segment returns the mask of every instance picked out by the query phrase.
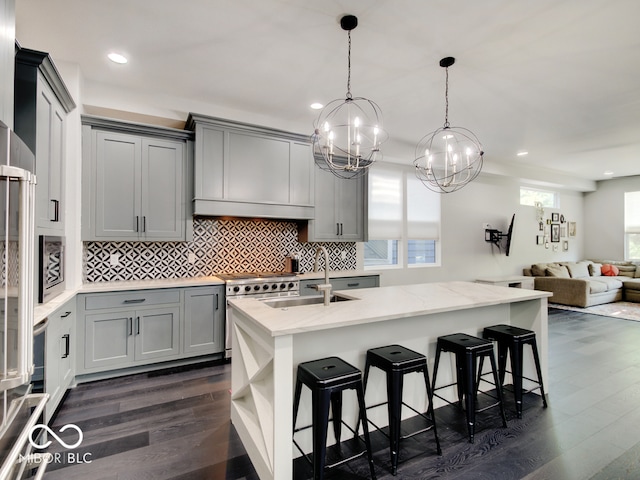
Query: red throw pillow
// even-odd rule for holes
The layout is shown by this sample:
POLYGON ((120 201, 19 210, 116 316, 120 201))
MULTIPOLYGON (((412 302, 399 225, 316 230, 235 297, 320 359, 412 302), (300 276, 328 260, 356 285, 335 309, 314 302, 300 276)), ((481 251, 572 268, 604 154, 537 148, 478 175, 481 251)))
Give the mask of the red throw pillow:
POLYGON ((602 270, 602 275, 609 276, 616 276, 619 274, 619 270, 616 266, 608 264, 603 264, 602 267, 601 272, 602 270))

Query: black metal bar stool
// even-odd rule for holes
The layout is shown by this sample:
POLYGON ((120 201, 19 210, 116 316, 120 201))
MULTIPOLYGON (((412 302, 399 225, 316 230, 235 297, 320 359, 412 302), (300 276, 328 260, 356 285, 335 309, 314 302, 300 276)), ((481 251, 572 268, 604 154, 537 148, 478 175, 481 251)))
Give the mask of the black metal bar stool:
POLYGON ((504 324, 483 328, 483 338, 497 341, 498 351, 499 385, 503 387, 506 372, 507 353, 510 355, 514 394, 518 419, 522 417, 523 378, 538 385, 524 393, 528 393, 539 388, 543 403, 543 407, 548 407, 544 389, 535 332, 522 328, 504 324), (530 345, 532 350, 534 362, 537 374, 537 380, 523 376, 523 345, 530 345))
POLYGON ((475 416, 477 412, 481 412, 493 407, 499 406, 504 428, 507 426, 502 397, 501 389, 496 387, 497 397, 485 392, 478 392, 476 381, 476 370, 478 357, 482 360, 486 355, 490 358, 494 380, 498 386, 498 374, 493 349, 493 343, 487 340, 462 333, 458 333, 439 337, 438 336, 432 388, 433 395, 449 403, 453 403, 435 393, 436 391, 457 385, 458 397, 458 405, 462 407, 463 396, 470 443, 474 443, 475 425, 475 416), (455 354, 456 364, 456 382, 438 387, 436 385, 440 356, 442 352, 449 352, 455 354), (497 401, 476 411, 476 393, 484 393, 497 401))
MULTIPOLYGON (((366 410, 364 402, 364 392, 361 371, 338 357, 330 357, 298 364, 294 401, 293 423, 294 433, 311 427, 313 440, 313 460, 312 460, 314 479, 320 479, 324 477, 327 431, 329 419, 329 409, 330 403, 332 408, 334 432, 337 444, 340 445, 341 431, 341 425, 345 425, 357 438, 357 431, 350 428, 342 419, 342 391, 348 389, 355 389, 359 406, 359 416, 358 423, 363 422, 365 450, 349 458, 345 458, 334 464, 325 466, 331 468, 363 455, 366 451, 370 468, 371 478, 375 480, 375 474, 366 416, 366 410), (311 390, 312 398, 312 424, 298 429, 295 428, 301 393, 303 383, 311 390)), ((294 438, 293 442, 302 454, 309 460, 294 438)))
MULTIPOLYGON (((366 407, 369 409, 387 405, 389 424, 389 435, 385 434, 389 439, 392 470, 392 474, 396 476, 400 440, 408 438, 433 429, 436 443, 437 454, 441 455, 441 449, 438 437, 433 407, 430 382, 428 374, 426 357, 419 353, 399 345, 390 345, 367 350, 364 378, 364 388, 366 392, 370 367, 377 367, 386 373, 387 391, 387 401, 366 407), (402 401, 404 374, 423 372, 428 402, 427 415, 402 401), (431 424, 417 431, 401 436, 401 411, 403 405, 427 420, 431 424)), ((382 430, 376 424, 369 420, 371 424, 384 434, 382 430)))

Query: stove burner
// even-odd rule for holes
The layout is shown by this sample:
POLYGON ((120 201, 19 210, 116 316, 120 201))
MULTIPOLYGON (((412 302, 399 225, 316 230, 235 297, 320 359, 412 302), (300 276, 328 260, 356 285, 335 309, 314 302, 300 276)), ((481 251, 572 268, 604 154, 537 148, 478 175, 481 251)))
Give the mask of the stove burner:
POLYGON ((235 273, 227 273, 216 275, 226 282, 226 293, 227 297, 251 296, 256 297, 263 298, 279 296, 286 296, 299 295, 299 282, 298 278, 295 274, 283 272, 239 272, 235 273))

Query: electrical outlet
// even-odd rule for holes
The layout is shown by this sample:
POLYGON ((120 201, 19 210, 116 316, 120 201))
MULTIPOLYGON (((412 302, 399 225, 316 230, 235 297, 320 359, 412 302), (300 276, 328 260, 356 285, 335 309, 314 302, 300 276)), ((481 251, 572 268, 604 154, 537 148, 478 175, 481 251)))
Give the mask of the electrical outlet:
POLYGON ((193 252, 189 252, 191 253, 188 253, 188 263, 190 264, 194 264, 196 260, 196 257, 194 253, 193 252))
POLYGON ((119 259, 120 255, 119 253, 115 253, 110 255, 110 266, 114 267, 120 265, 120 263, 119 259))
POLYGON ((491 229, 491 225, 488 223, 484 223, 483 222, 482 227, 484 230, 489 229, 491 229))

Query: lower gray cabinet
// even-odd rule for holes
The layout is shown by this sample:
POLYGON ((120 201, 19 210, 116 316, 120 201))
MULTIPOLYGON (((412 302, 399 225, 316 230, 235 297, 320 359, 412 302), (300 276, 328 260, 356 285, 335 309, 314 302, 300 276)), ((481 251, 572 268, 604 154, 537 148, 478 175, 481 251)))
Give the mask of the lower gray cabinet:
POLYGON ((224 286, 212 286, 210 287, 198 287, 185 289, 184 294, 184 341, 183 348, 184 353, 193 354, 219 353, 224 351, 224 324, 226 312, 224 286))
MULTIPOLYGON (((341 277, 329 278, 332 287, 332 291, 365 288, 379 287, 379 275, 365 275, 363 276, 341 277)), ((300 295, 318 295, 319 293, 315 286, 324 283, 324 278, 319 279, 308 279, 300 281, 300 295)))
POLYGON ((226 312, 224 289, 223 285, 199 287, 155 289, 79 295, 79 305, 81 317, 77 325, 79 338, 85 340, 79 348, 82 358, 77 362, 78 374, 89 374, 155 363, 224 352, 224 324, 226 312))
POLYGON ((53 415, 74 378, 72 337, 74 329, 76 305, 74 300, 68 302, 47 318, 49 322, 45 335, 45 350, 44 391, 51 396, 45 408, 45 423, 49 421, 53 415))

